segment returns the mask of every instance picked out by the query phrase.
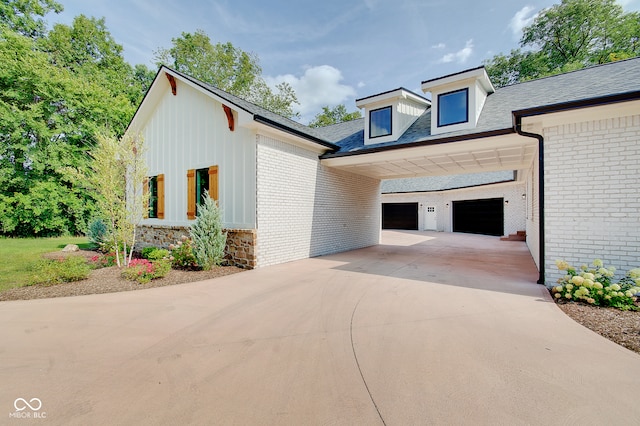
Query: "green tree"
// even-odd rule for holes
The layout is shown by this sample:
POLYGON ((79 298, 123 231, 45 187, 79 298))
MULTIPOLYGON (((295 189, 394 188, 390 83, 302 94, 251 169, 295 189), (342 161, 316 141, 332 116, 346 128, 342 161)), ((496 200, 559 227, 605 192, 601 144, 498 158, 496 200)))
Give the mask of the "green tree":
POLYGON ((201 30, 197 30, 194 34, 183 32, 180 37, 172 39, 172 47, 167 49, 161 48, 155 52, 155 59, 158 66, 165 65, 265 108, 289 118, 297 116, 292 107, 297 101, 295 93, 289 84, 283 83, 276 86, 277 92, 273 91, 261 76, 262 72, 258 57, 254 54, 246 52, 234 46, 230 42, 213 44, 207 34, 201 30))
POLYGON ((37 41, 5 28, 0 37, 0 141, 0 233, 17 236, 40 236, 82 232, 91 213, 93 203, 91 195, 82 189, 68 172, 69 168, 87 168, 86 152, 93 144, 98 130, 107 127, 122 132, 134 110, 131 102, 123 95, 114 97, 104 85, 96 83, 65 68, 53 65, 48 54, 38 49, 37 41))
POLYGON ((59 3, 53 0, 2 0, 0 3, 0 25, 5 25, 9 29, 23 35, 34 38, 40 37, 45 33, 46 23, 42 18, 49 12, 59 13, 63 10, 63 6, 59 3))
POLYGON ((121 266, 120 246, 123 248, 122 258, 125 266, 130 262, 135 245, 136 237, 136 228, 139 224, 148 205, 144 196, 143 185, 144 178, 147 174, 147 167, 144 159, 145 151, 145 143, 140 135, 126 135, 119 139, 110 135, 99 134, 95 148, 90 152, 93 160, 82 181, 96 194, 98 211, 108 220, 112 233, 110 237, 116 252, 117 266, 121 266))
POLYGON ((39 40, 39 49, 49 54, 52 64, 59 68, 65 68, 86 81, 90 81, 107 89, 113 97, 126 97, 130 104, 118 123, 112 123, 120 136, 153 79, 153 73, 143 65, 138 65, 134 68, 126 62, 122 54, 123 48, 115 40, 107 29, 104 18, 100 19, 80 15, 74 18, 71 26, 63 24, 56 24, 46 37, 39 40))
POLYGON ((488 74, 497 86, 505 85, 582 68, 586 66, 603 63, 640 55, 640 12, 624 13, 622 7, 613 0, 562 0, 561 3, 543 10, 534 20, 532 24, 524 28, 519 49, 513 49, 509 55, 499 54, 485 62, 488 74))
POLYGON ((329 106, 322 106, 322 112, 317 114, 309 124, 310 127, 321 127, 340 123, 354 120, 362 117, 360 111, 357 110, 348 114, 345 104, 341 104, 329 109, 329 106))
POLYGON ((205 270, 210 270, 213 266, 221 264, 224 258, 224 252, 226 244, 226 234, 223 230, 221 211, 218 206, 216 201, 211 198, 207 191, 203 198, 203 202, 198 208, 196 221, 189 230, 190 236, 193 241, 195 247, 193 252, 199 265, 205 270))
POLYGON ((45 22, 35 18, 62 8, 52 1, 18 0, 2 1, 0 7, 0 113, 0 234, 20 236, 36 236, 83 233, 94 210, 95 198, 69 170, 87 170, 91 161, 87 154, 96 142, 98 133, 106 128, 116 136, 122 136, 136 108, 153 79, 154 73, 142 64, 132 68, 122 57, 122 48, 110 34, 103 19, 89 18, 83 15, 77 16, 70 25, 56 24, 49 33, 44 32, 45 22))

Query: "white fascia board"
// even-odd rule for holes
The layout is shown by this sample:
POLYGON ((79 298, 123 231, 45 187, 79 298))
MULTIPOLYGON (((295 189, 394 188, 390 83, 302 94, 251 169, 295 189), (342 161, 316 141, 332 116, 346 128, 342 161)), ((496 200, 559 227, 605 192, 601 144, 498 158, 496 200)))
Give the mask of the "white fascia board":
POLYGON ((357 100, 356 101, 356 107, 361 108, 377 104, 385 103, 391 103, 400 99, 409 99, 417 103, 427 106, 431 104, 429 100, 416 95, 402 88, 400 88, 395 90, 357 100))
POLYGON ((127 129, 126 133, 141 131, 149 117, 150 117, 159 102, 162 99, 164 90, 171 90, 168 80, 161 69, 152 83, 139 106, 127 129))
POLYGON ((522 118, 522 124, 523 130, 538 133, 544 128, 582 122, 591 121, 595 121, 637 115, 640 110, 640 100, 634 100, 632 101, 620 102, 604 105, 591 106, 569 110, 542 114, 531 116, 526 116, 522 118))
POLYGON ((473 81, 478 80, 487 93, 492 93, 496 91, 492 84, 485 69, 483 68, 476 68, 468 71, 447 76, 422 83, 421 88, 424 93, 430 92, 434 89, 454 85, 459 85, 466 80, 473 81))

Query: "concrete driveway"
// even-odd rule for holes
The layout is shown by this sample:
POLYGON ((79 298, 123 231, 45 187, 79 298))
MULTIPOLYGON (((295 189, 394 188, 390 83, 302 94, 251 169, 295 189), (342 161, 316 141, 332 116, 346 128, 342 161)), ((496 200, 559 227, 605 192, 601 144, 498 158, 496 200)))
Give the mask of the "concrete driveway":
POLYGON ((556 308, 543 286, 535 284, 538 275, 524 244, 484 236, 432 233, 385 232, 380 246, 251 271, 214 280, 135 292, 18 302, 0 302, 0 424, 114 425, 119 424, 355 425, 544 424, 633 424, 640 418, 640 356, 610 342, 572 321, 556 308))

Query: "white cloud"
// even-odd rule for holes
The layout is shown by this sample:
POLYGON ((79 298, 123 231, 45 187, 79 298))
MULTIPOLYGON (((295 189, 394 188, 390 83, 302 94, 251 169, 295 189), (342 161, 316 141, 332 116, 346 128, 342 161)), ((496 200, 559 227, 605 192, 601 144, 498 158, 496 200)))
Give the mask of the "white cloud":
POLYGON ((447 46, 445 44, 441 42, 442 43, 435 44, 437 45, 432 45, 431 48, 434 49, 443 49, 447 46))
POLYGON ((472 54, 474 45, 473 44, 473 39, 471 39, 466 42, 465 47, 460 50, 456 52, 446 54, 441 58, 439 59, 438 63, 449 63, 455 61, 459 63, 465 63, 472 54))
POLYGON ((538 13, 531 13, 535 10, 533 6, 525 6, 517 12, 515 14, 511 19, 509 25, 512 31, 513 35, 519 38, 523 28, 531 24, 536 17, 538 13))
POLYGON ((265 79, 270 86, 274 86, 279 83, 285 82, 291 85, 295 91, 300 105, 295 106, 296 111, 301 114, 302 122, 308 122, 316 114, 321 111, 322 105, 335 106, 356 95, 356 91, 353 87, 339 83, 343 80, 341 71, 329 65, 321 65, 306 68, 304 74, 298 77, 291 74, 281 75, 274 77, 265 77, 265 79))

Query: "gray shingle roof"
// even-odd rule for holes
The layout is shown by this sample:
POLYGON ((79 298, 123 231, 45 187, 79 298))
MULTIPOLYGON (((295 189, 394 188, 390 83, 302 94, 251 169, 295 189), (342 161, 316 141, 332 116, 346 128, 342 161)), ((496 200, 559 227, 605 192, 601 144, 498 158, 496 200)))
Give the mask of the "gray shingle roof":
POLYGON ((597 98, 606 96, 640 91, 640 57, 591 67, 563 74, 517 84, 497 89, 495 93, 488 96, 478 121, 476 128, 435 135, 431 135, 431 109, 429 109, 410 126, 408 130, 395 141, 364 146, 364 135, 352 134, 334 143, 340 146, 340 150, 332 154, 325 154, 326 157, 347 153, 364 152, 385 147, 421 141, 436 141, 440 139, 508 129, 512 128, 512 111, 597 98))
POLYGON ((597 98, 617 94, 640 92, 640 57, 591 67, 584 69, 500 88, 488 96, 475 129, 463 130, 436 135, 431 135, 431 108, 427 109, 396 141, 364 146, 364 118, 321 128, 313 128, 281 116, 231 94, 171 69, 171 71, 240 108, 254 115, 255 119, 291 132, 332 149, 333 153, 324 154, 328 157, 356 153, 363 153, 372 150, 417 142, 425 142, 454 137, 471 137, 475 134, 503 130, 512 128, 512 112, 519 110, 597 98))

